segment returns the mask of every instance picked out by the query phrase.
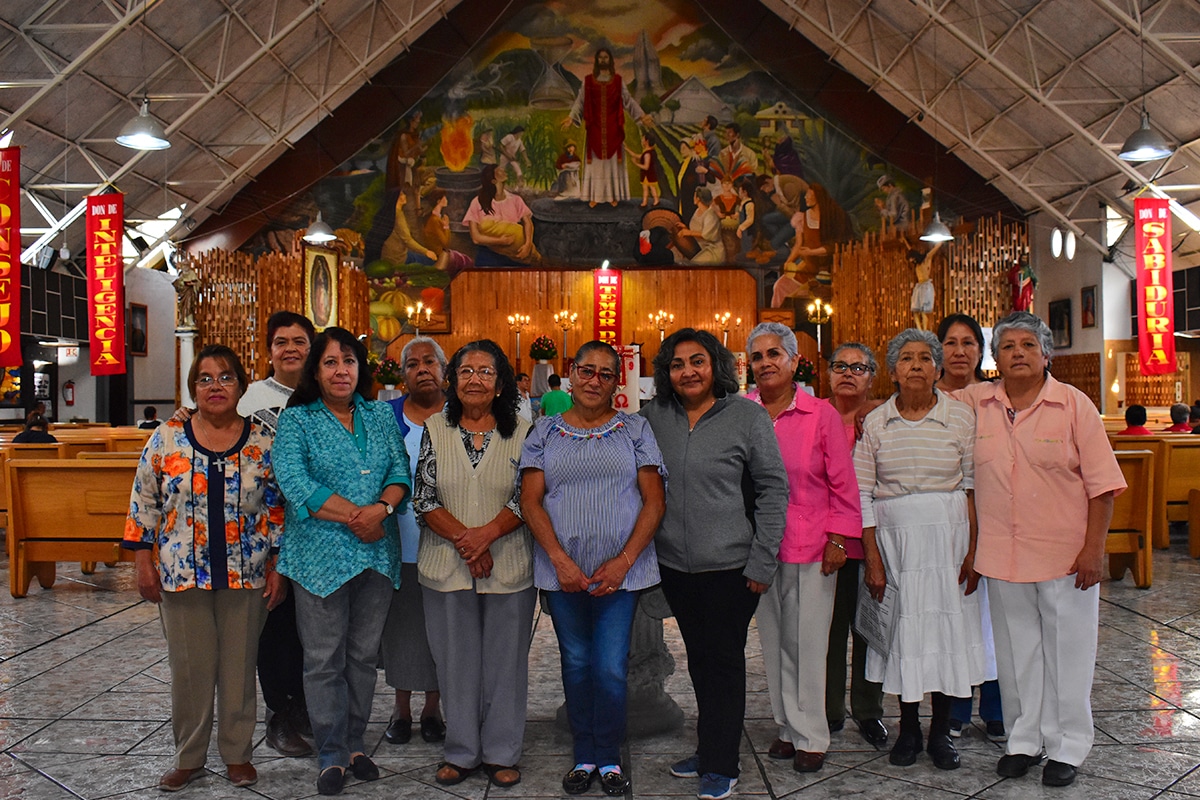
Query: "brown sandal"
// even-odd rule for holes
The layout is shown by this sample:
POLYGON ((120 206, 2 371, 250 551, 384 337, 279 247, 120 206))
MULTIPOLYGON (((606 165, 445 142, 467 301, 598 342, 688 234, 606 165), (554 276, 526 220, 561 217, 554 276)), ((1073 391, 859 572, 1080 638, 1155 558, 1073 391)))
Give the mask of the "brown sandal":
POLYGON ((461 783, 477 771, 478 767, 467 768, 459 766, 449 762, 442 762, 439 767, 435 775, 435 780, 439 785, 450 786, 461 783))
POLYGON ((512 766, 490 765, 484 765, 492 785, 498 788, 510 788, 520 783, 522 777, 520 772, 516 765, 512 766))

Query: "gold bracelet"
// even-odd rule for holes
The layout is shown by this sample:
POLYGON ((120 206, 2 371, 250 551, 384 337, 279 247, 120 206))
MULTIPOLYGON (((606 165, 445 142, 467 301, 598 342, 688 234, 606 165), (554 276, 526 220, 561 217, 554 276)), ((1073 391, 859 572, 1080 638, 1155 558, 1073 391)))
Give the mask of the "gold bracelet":
POLYGON ((832 544, 833 545, 844 552, 846 552, 846 549, 844 545, 840 543, 833 540, 828 540, 828 544, 832 544))
POLYGON ((624 549, 620 552, 625 558, 627 562, 628 567, 627 568, 631 570, 633 563, 626 551, 624 549))

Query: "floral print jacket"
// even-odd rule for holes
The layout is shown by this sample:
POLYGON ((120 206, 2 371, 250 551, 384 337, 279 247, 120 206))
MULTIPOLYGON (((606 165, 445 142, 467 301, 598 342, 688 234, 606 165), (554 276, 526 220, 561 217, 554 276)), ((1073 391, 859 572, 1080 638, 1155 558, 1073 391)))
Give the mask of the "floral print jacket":
POLYGON ((222 542, 227 580, 216 580, 217 588, 264 588, 268 558, 278 544, 284 518, 283 500, 273 475, 270 436, 256 423, 249 421, 233 452, 223 458, 193 443, 184 424, 169 420, 155 429, 142 453, 132 489, 129 514, 125 526, 123 547, 135 550, 158 546, 158 568, 164 592, 214 588, 211 551, 213 540, 210 529, 210 476, 224 472, 222 542))

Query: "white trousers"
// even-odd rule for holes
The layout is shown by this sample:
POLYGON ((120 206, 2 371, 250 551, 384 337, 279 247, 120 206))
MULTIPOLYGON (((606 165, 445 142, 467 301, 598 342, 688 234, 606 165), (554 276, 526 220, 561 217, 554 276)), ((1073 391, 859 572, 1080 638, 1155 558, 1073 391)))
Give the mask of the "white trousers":
POLYGON ((1007 754, 1038 755, 1044 748, 1048 758, 1074 766, 1080 765, 1090 752, 1094 738, 1090 700, 1097 649, 1099 585, 1082 592, 1074 587, 1075 576, 1034 583, 1012 583, 988 578, 989 598, 1005 727, 1008 733, 1007 754))
POLYGON ((757 620, 773 716, 779 727, 779 738, 792 743, 797 750, 822 753, 828 750, 830 739, 825 708, 826 658, 836 585, 836 575, 822 576, 821 563, 808 564, 780 564, 774 581, 758 606, 757 620))

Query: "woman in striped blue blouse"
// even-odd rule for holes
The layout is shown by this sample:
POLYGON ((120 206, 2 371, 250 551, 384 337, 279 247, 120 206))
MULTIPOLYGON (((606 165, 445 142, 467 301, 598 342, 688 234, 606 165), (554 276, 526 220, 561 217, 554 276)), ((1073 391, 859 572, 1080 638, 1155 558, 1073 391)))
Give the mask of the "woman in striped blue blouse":
POLYGON ((572 370, 572 409, 540 420, 525 442, 522 457, 521 511, 535 539, 534 568, 535 585, 546 592, 560 648, 566 705, 574 739, 575 766, 563 777, 563 789, 570 794, 585 793, 597 777, 607 795, 624 795, 630 784, 620 765, 620 749, 625 733, 626 670, 637 592, 659 583, 657 559, 652 540, 664 510, 663 459, 646 418, 616 411, 611 403, 621 373, 617 352, 604 342, 592 341, 579 348, 572 370))

